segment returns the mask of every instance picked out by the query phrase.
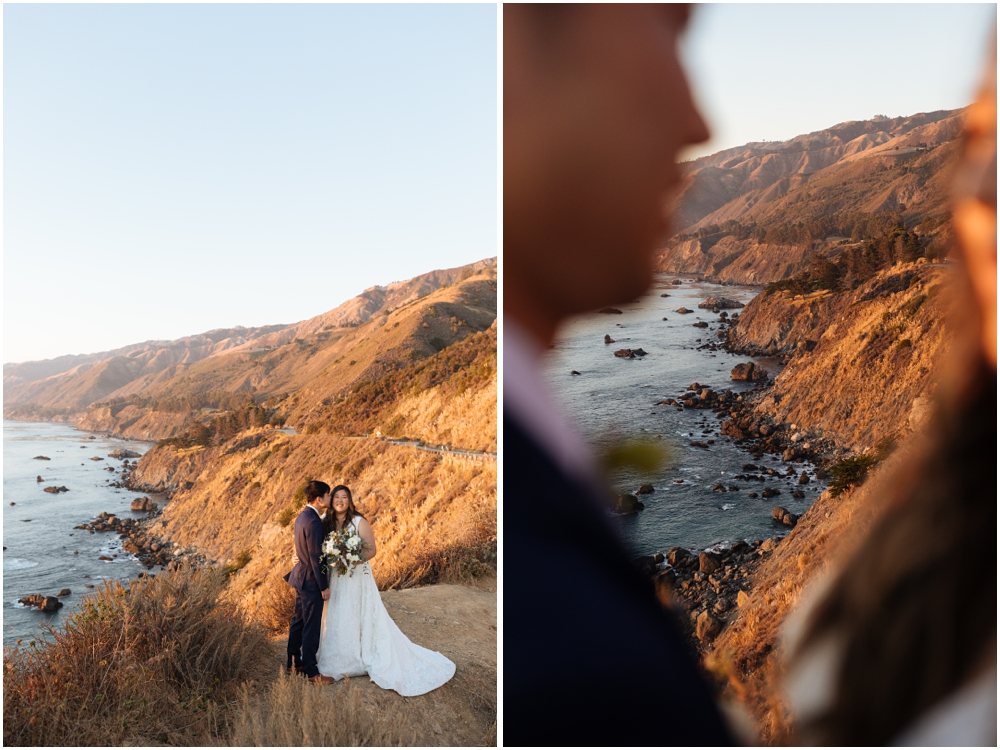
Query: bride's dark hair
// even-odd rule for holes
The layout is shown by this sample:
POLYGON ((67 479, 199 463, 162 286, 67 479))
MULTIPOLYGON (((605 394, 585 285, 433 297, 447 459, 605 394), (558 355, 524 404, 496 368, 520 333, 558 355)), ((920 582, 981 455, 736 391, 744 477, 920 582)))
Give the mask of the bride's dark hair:
MULTIPOLYGON (((344 528, 351 522, 354 517, 364 518, 364 516, 358 512, 353 500, 353 495, 350 489, 345 485, 336 485, 331 492, 331 496, 335 496, 338 491, 342 490, 346 492, 348 499, 348 507, 343 525, 339 528, 344 528)), ((332 531, 337 529, 337 522, 336 513, 333 508, 331 502, 331 506, 324 520, 324 533, 328 534, 332 531)))

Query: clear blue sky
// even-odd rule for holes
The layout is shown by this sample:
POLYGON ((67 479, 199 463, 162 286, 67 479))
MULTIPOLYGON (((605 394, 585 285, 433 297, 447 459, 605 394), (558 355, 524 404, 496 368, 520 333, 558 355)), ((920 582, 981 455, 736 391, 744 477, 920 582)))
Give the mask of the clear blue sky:
POLYGON ((98 351, 150 339, 170 339, 221 327, 295 322, 323 312, 369 287, 497 255, 497 13, 493 5, 25 5, 3 8, 4 363, 98 351))
POLYGON ((783 140, 850 120, 865 120, 877 114, 896 116, 963 107, 971 102, 983 72, 996 16, 996 4, 706 4, 695 10, 685 44, 686 61, 700 104, 713 133, 712 141, 687 153, 688 158, 759 140, 783 140))

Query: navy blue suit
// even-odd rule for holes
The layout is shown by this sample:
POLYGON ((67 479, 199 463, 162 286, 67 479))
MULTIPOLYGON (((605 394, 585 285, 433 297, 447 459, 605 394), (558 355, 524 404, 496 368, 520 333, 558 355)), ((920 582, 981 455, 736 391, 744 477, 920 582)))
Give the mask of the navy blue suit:
POLYGON ((504 416, 506 523, 504 529, 504 709, 506 745, 612 746, 727 745, 735 744, 674 620, 657 602, 651 583, 635 571, 609 523, 595 490, 566 475, 508 412, 504 416))
POLYGON ((308 678, 318 675, 317 657, 324 600, 321 593, 328 588, 327 578, 321 570, 320 559, 321 549, 324 538, 323 524, 317 512, 307 505, 296 519, 294 526, 295 553, 299 561, 284 579, 297 591, 287 647, 287 667, 297 666, 308 678))

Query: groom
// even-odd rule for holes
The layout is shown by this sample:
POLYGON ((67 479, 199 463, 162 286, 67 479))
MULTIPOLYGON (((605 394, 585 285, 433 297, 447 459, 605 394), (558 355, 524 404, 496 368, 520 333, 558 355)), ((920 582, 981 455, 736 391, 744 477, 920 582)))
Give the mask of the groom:
POLYGON ((326 577, 321 570, 320 557, 324 534, 321 513, 329 509, 331 498, 331 487, 322 481, 312 480, 305 487, 306 506, 296 519, 294 526, 294 546, 298 562, 284 578, 296 591, 294 610, 288 637, 286 670, 303 674, 312 682, 319 684, 331 683, 334 679, 318 674, 317 657, 324 600, 329 599, 330 594, 326 577))

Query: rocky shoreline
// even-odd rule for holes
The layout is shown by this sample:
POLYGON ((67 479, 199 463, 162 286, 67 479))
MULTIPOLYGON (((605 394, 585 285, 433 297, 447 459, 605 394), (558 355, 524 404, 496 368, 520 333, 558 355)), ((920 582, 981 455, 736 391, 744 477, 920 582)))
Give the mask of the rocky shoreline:
MULTIPOLYGON (((172 542, 164 540, 155 533, 158 524, 165 526, 166 522, 161 520, 162 508, 158 502, 148 496, 134 498, 130 506, 131 511, 148 513, 144 518, 119 517, 113 513, 101 512, 91 521, 74 526, 74 530, 85 531, 91 534, 106 533, 116 533, 122 540, 122 550, 135 556, 148 572, 156 567, 174 569, 184 564, 200 567, 209 564, 204 556, 192 548, 179 548, 172 542)), ((58 599, 71 594, 70 589, 63 589, 55 596, 36 593, 19 599, 20 604, 48 612, 56 611, 64 605, 58 599)), ((138 464, 130 462, 129 458, 139 458, 141 454, 122 449, 115 452, 114 458, 124 458, 120 480, 110 483, 110 487, 132 489, 132 473, 138 464)), ((117 558, 118 554, 100 555, 97 559, 109 562, 117 558)), ((154 573, 140 572, 136 578, 153 577, 154 573)), ((163 504, 169 501, 169 494, 164 494, 163 504)), ((86 584, 87 589, 95 588, 95 584, 86 584)))
MULTIPOLYGON (((653 555, 640 556, 633 561, 638 570, 652 579, 660 601, 677 613, 694 650, 705 652, 747 601, 753 586, 752 577, 758 567, 778 546, 799 517, 778 504, 771 510, 776 536, 700 550, 676 547, 653 555)), ((791 491, 792 497, 805 498, 800 486, 813 481, 802 465, 815 465, 815 479, 824 480, 832 463, 846 451, 823 435, 796 425, 777 422, 757 406, 773 395, 773 380, 753 361, 737 364, 730 374, 732 380, 756 383, 755 388, 738 394, 730 390, 716 391, 694 381, 683 394, 657 402, 657 406, 672 406, 679 410, 711 410, 719 423, 718 436, 746 451, 755 461, 767 454, 779 456, 788 465, 784 472, 747 462, 735 481, 765 485, 771 480, 795 478, 796 488, 791 491)), ((728 330, 739 322, 739 313, 730 315, 712 298, 698 306, 719 313, 717 339, 705 342, 697 341, 699 349, 749 354, 730 347, 728 330)), ((644 505, 637 496, 654 489, 646 484, 635 493, 618 496, 615 512, 632 513, 641 511, 644 505)), ((712 489, 717 492, 743 491, 747 487, 729 486, 719 483, 712 489)), ((781 489, 761 487, 762 498, 780 497, 781 489)), ((715 439, 693 440, 689 445, 709 450, 715 439)))

